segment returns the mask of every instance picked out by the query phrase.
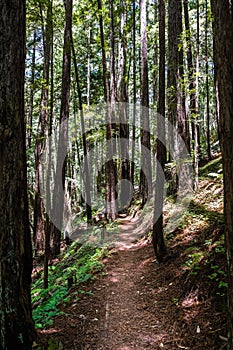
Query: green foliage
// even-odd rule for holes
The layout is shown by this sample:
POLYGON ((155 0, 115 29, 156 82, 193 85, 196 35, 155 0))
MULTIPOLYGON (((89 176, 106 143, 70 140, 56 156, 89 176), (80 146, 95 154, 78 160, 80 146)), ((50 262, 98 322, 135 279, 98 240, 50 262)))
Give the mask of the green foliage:
POLYGON ((188 267, 191 271, 192 269, 192 274, 197 274, 197 272, 200 268, 199 263, 205 258, 206 254, 207 253, 203 251, 198 247, 191 247, 187 249, 186 252, 187 254, 190 250, 191 251, 188 255, 188 259, 183 266, 188 267))
POLYGON ((61 310, 61 306, 69 302, 72 297, 78 298, 78 294, 83 292, 82 290, 74 291, 69 290, 68 280, 72 279, 72 288, 86 282, 91 279, 95 278, 94 274, 104 266, 101 260, 105 251, 102 249, 93 247, 89 244, 84 245, 80 248, 78 248, 77 244, 73 243, 68 251, 64 254, 56 265, 49 266, 49 285, 48 289, 43 289, 43 273, 38 280, 34 281, 32 288, 32 304, 36 306, 33 311, 33 317, 37 328, 43 328, 46 326, 53 324, 53 318, 58 315, 64 314, 61 310))
POLYGON ((218 284, 218 290, 219 290, 217 294, 221 296, 225 296, 226 294, 226 288, 228 287, 228 283, 226 281, 227 276, 226 272, 221 269, 222 268, 217 265, 212 265, 211 268, 213 272, 208 276, 209 279, 217 282, 218 284))
POLYGON ((61 341, 58 340, 54 338, 51 338, 48 343, 48 349, 46 350, 63 350, 64 348, 61 342, 61 341))
POLYGON ((222 224, 224 220, 223 214, 215 211, 208 210, 205 206, 206 205, 201 205, 192 200, 184 216, 179 225, 179 228, 183 228, 189 226, 187 225, 194 226, 195 224, 202 225, 203 228, 204 226, 205 225, 218 224, 222 224))
POLYGON ((227 275, 223 268, 216 264, 211 263, 216 257, 216 253, 223 253, 223 248, 224 242, 223 240, 216 243, 212 244, 212 250, 211 248, 211 244, 208 240, 204 247, 192 247, 188 248, 185 252, 188 258, 183 266, 184 272, 188 272, 189 276, 200 275, 201 271, 210 271, 208 277, 215 285, 217 290, 216 294, 222 297, 226 297, 226 291, 228 286, 227 279, 227 275), (205 249, 206 244, 210 248, 206 250, 205 249))

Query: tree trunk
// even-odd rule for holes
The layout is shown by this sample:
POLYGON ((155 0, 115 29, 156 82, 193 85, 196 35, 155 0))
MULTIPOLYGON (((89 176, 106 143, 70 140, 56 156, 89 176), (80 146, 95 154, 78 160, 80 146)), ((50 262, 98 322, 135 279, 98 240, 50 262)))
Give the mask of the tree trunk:
POLYGON ((56 171, 55 178, 53 200, 53 212, 52 217, 57 219, 55 221, 51 226, 51 235, 50 239, 51 253, 52 257, 57 256, 60 252, 61 231, 63 223, 64 200, 65 188, 65 181, 66 159, 61 163, 63 157, 61 156, 67 154, 68 138, 68 124, 70 100, 70 81, 71 59, 71 49, 72 27, 72 0, 66 0, 65 3, 66 14, 64 38, 63 57, 62 80, 61 106, 60 115, 60 128, 56 171))
POLYGON ((185 89, 184 78, 184 61, 183 42, 181 37, 183 32, 182 19, 182 0, 178 0, 177 3, 177 40, 179 45, 178 48, 178 63, 177 90, 178 95, 177 118, 177 123, 178 133, 183 140, 188 151, 190 151, 190 141, 189 128, 187 118, 185 105, 186 103, 185 89))
MULTIPOLYGON (((120 176, 122 180, 130 180, 130 173, 129 150, 129 131, 127 103, 128 101, 127 87, 128 83, 127 74, 127 38, 125 33, 126 25, 126 21, 127 5, 125 1, 121 0, 121 17, 120 32, 119 47, 118 70, 117 97, 118 101, 120 104, 120 142, 119 146, 120 150, 121 166, 121 172, 120 176)), ((130 198, 130 188, 126 185, 127 183, 121 182, 122 185, 120 189, 120 194, 119 207, 122 209, 129 205, 128 199, 130 198)))
POLYGON ((34 93, 35 73, 36 53, 36 29, 34 29, 33 46, 32 56, 31 69, 30 89, 29 107, 28 114, 28 118, 27 123, 28 123, 26 136, 26 145, 27 149, 30 149, 31 145, 32 133, 32 127, 33 127, 32 123, 34 104, 34 93))
POLYGON ((196 96, 195 98, 196 102, 196 109, 194 117, 192 121, 193 135, 193 144, 194 144, 193 148, 194 154, 193 158, 194 172, 194 189, 197 189, 198 187, 199 180, 198 176, 199 170, 198 163, 199 165, 199 153, 200 149, 199 144, 200 146, 199 137, 199 126, 198 122, 199 110, 199 77, 200 65, 199 61, 200 49, 200 15, 199 0, 197 0, 197 46, 196 51, 197 49, 196 58, 196 79, 195 84, 196 88, 195 92, 196 96))
POLYGON ((233 141, 233 82, 232 78, 233 74, 233 48, 232 44, 233 40, 233 15, 232 2, 229 0, 212 0, 212 8, 214 20, 214 51, 215 77, 217 108, 219 123, 219 132, 222 150, 223 162, 224 186, 224 205, 225 227, 225 240, 228 274, 228 349, 233 350, 233 141))
POLYGON ((209 53, 208 46, 209 48, 208 41, 208 29, 209 25, 208 10, 208 0, 206 0, 205 3, 206 16, 205 29, 205 46, 206 72, 206 116, 207 130, 206 134, 207 142, 207 152, 208 158, 210 161, 212 157, 211 154, 210 133, 210 100, 209 81, 209 53))
POLYGON ((116 83, 115 64, 115 45, 114 20, 114 7, 113 0, 110 0, 109 3, 109 14, 111 23, 110 24, 110 101, 113 106, 116 102, 116 83))
POLYGON ((75 51, 74 49, 73 40, 72 41, 72 49, 76 80, 78 95, 79 107, 81 122, 82 139, 84 154, 84 167, 85 189, 85 195, 86 193, 85 199, 86 205, 87 219, 87 223, 91 223, 92 221, 92 217, 91 196, 91 189, 90 174, 89 169, 88 152, 86 136, 85 124, 82 99, 82 94, 80 86, 78 70, 78 68, 75 51))
POLYGON ((12 3, 7 0, 2 0, 0 4, 0 40, 1 44, 0 57, 0 157, 0 254, 0 311, 0 350, 31 350, 35 332, 32 318, 30 288, 31 282, 32 260, 31 234, 30 236, 27 191, 26 150, 26 134, 24 116, 24 85, 25 63, 25 37, 26 33, 25 24, 26 19, 25 0, 12 3))
POLYGON ((101 46, 102 50, 102 60, 103 72, 104 94, 106 106, 106 130, 107 152, 107 157, 108 161, 106 163, 106 216, 109 221, 115 220, 117 216, 116 195, 116 171, 114 162, 113 157, 112 130, 111 110, 109 107, 109 90, 107 74, 106 52, 105 47, 104 33, 102 11, 102 1, 98 0, 99 21, 100 25, 101 46))
MULTIPOLYGON (((54 94, 54 78, 53 51, 53 0, 50 0, 48 4, 48 39, 50 47, 50 109, 49 118, 48 135, 49 137, 47 141, 46 150, 46 168, 47 166, 46 175, 47 173, 46 180, 46 208, 51 208, 51 140, 53 120, 54 94)), ((48 271, 50 255, 50 231, 51 225, 49 216, 47 212, 45 214, 45 240, 44 263, 44 289, 48 288, 48 277, 49 271, 48 271)))
POLYGON ((91 99, 91 38, 92 36, 91 27, 89 27, 88 32, 88 46, 87 63, 87 104, 88 110, 90 109, 91 99))
POLYGON ((189 109, 191 117, 191 120, 192 124, 196 114, 197 109, 196 102, 196 95, 195 91, 196 87, 195 82, 195 70, 193 62, 193 57, 191 41, 191 35, 189 19, 188 0, 184 0, 183 3, 184 11, 185 27, 186 33, 187 53, 188 76, 189 80, 189 94, 190 98, 189 109))
POLYGON ((141 136, 141 161, 140 184, 140 190, 142 198, 142 205, 143 207, 152 194, 151 192, 152 176, 151 157, 150 150, 151 152, 150 141, 150 134, 149 111, 149 93, 148 70, 148 58, 147 35, 147 0, 140 0, 140 12, 141 34, 141 129, 142 127, 141 136))
POLYGON ((158 114, 157 119, 157 128, 158 136, 156 144, 156 148, 157 152, 156 157, 156 183, 155 196, 154 215, 153 236, 152 236, 154 251, 158 262, 162 262, 163 258, 166 254, 166 248, 164 239, 163 228, 163 213, 164 191, 164 168, 166 160, 165 133, 165 0, 160 0, 159 3, 159 89, 158 106, 157 110, 158 114))
MULTIPOLYGON (((168 133, 169 151, 175 148, 175 140, 174 129, 176 128, 177 118, 177 80, 178 58, 178 48, 179 34, 181 34, 177 32, 178 25, 177 27, 177 15, 178 11, 177 6, 179 0, 169 0, 168 7, 168 65, 167 88, 168 94, 167 98, 168 102, 168 120, 170 123, 168 127, 168 133)), ((170 152, 169 157, 170 161, 172 158, 170 152)))
MULTIPOLYGON (((182 33, 182 0, 169 0, 168 9, 168 83, 167 81, 168 89, 168 117, 169 123, 168 130, 169 152, 170 150, 169 159, 174 161, 176 168, 176 174, 180 173, 179 172, 177 161, 182 153, 183 147, 179 141, 179 134, 187 149, 189 150, 189 136, 188 125, 185 110, 185 103, 183 87, 184 83, 183 52, 181 39, 182 33)), ((176 183, 173 184, 174 192, 176 192, 178 188, 178 179, 176 175, 176 183)))
POLYGON ((38 127, 37 134, 38 136, 36 141, 35 150, 35 162, 36 166, 35 183, 35 191, 34 214, 34 247, 35 251, 44 252, 45 248, 45 227, 44 204, 42 200, 41 189, 43 178, 43 171, 42 167, 43 159, 45 148, 45 139, 48 135, 49 115, 48 117, 49 96, 48 92, 49 82, 50 56, 51 58, 51 46, 52 42, 51 37, 51 27, 50 29, 51 20, 50 5, 47 9, 46 23, 44 26, 44 22, 42 5, 40 5, 41 19, 42 23, 43 43, 44 62, 43 71, 43 82, 41 98, 41 107, 38 127))
POLYGON ((136 73, 136 64, 137 60, 136 53, 136 1, 134 0, 133 5, 133 114, 132 129, 133 127, 132 134, 132 152, 131 173, 131 182, 133 187, 134 187, 134 183, 135 163, 135 156, 136 128, 136 100, 137 94, 136 73))
MULTIPOLYGON (((156 106, 157 106, 158 98, 158 92, 159 94, 158 87, 158 36, 157 32, 156 32, 154 40, 154 57, 153 61, 154 65, 153 70, 153 105, 156 106)), ((158 22, 158 0, 155 0, 154 5, 154 23, 158 22)))
MULTIPOLYGON (((114 154, 117 152, 117 132, 116 130, 117 128, 114 115, 115 113, 117 97, 116 77, 115 66, 115 16, 113 0, 109 0, 109 6, 110 28, 110 94, 109 99, 110 97, 111 111, 111 120, 113 120, 113 122, 111 122, 112 136, 112 141, 111 139, 112 146, 112 150, 114 154)), ((116 162, 114 160, 114 167, 117 168, 116 162)), ((115 182, 117 182, 116 179, 115 182)))
POLYGON ((102 5, 102 0, 98 0, 99 21, 100 27, 100 37, 101 41, 102 59, 103 76, 104 94, 104 98, 106 103, 110 102, 109 101, 109 88, 107 74, 107 70, 106 51, 105 47, 104 30, 103 24, 102 5))

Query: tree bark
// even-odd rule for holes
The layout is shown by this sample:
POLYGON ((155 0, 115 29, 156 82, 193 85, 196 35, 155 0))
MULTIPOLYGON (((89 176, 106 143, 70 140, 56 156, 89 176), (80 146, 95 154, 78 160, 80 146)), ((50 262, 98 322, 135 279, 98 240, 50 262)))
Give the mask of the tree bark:
POLYGON ((92 34, 91 27, 89 27, 88 32, 88 45, 87 62, 87 104, 88 110, 90 109, 91 99, 91 42, 92 34))
POLYGON ((98 0, 98 8, 99 16, 100 34, 101 44, 102 56, 102 60, 103 76, 104 94, 104 99, 107 104, 109 101, 109 88, 107 76, 107 70, 106 51, 105 46, 104 29, 103 24, 102 5, 102 0, 98 0))
POLYGON ((28 111, 28 119, 27 121, 28 125, 28 129, 26 135, 26 145, 27 149, 30 149, 31 145, 32 133, 32 129, 33 125, 32 124, 34 105, 34 93, 35 73, 36 53, 36 29, 34 29, 32 57, 31 68, 30 90, 29 106, 28 111))
POLYGON ((110 100, 113 105, 116 103, 116 83, 115 64, 115 37, 114 28, 115 30, 114 21, 114 7, 113 0, 110 0, 109 3, 109 14, 111 23, 110 24, 110 100))
POLYGON ((63 164, 61 164, 63 154, 67 154, 68 138, 68 124, 70 101, 70 87, 71 55, 71 49, 72 27, 72 0, 66 0, 65 5, 66 13, 64 38, 63 57, 62 80, 61 106, 60 115, 60 128, 56 171, 55 178, 53 201, 53 213, 52 217, 56 217, 56 225, 52 224, 51 227, 51 235, 50 239, 51 253, 52 257, 57 256, 60 252, 61 231, 63 223, 64 200, 65 186, 65 181, 66 159, 65 159, 63 164))
POLYGON ((142 205, 143 207, 152 194, 151 191, 152 175, 151 158, 150 133, 149 110, 149 92, 148 69, 148 62, 147 29, 147 0, 140 0, 140 13, 141 35, 141 129, 142 127, 141 136, 141 161, 140 184, 140 190, 142 198, 142 205))
POLYGON ((233 350, 233 141, 233 82, 232 78, 233 74, 233 48, 232 44, 233 40, 233 13, 232 2, 229 0, 212 0, 212 8, 214 20, 214 53, 216 94, 218 118, 219 122, 219 132, 222 151, 223 161, 224 187, 224 205, 225 227, 225 241, 228 275, 228 350, 233 350))
POLYGON ((197 49, 196 58, 196 80, 195 84, 196 88, 195 92, 196 96, 196 112, 193 121, 193 131, 194 153, 194 188, 197 189, 198 187, 199 180, 198 176, 199 170, 198 166, 199 162, 200 143, 199 126, 198 122, 199 110, 199 85, 200 57, 200 7, 199 0, 197 0, 197 31, 197 46, 196 51, 197 49))
MULTIPOLYGON (((54 61, 53 53, 54 49, 53 48, 53 35, 54 37, 53 30, 53 0, 50 0, 48 4, 48 13, 47 17, 48 23, 47 22, 48 28, 48 40, 50 49, 49 51, 50 57, 49 55, 50 61, 50 110, 49 117, 48 134, 49 138, 47 139, 46 152, 46 168, 47 166, 46 175, 47 173, 46 182, 46 208, 50 208, 51 204, 51 140, 53 120, 54 94, 54 68, 53 59, 54 61)), ((50 250, 50 229, 51 225, 49 216, 47 212, 45 214, 45 240, 44 263, 44 289, 48 288, 48 277, 49 273, 48 268, 49 268, 50 250)))
MULTIPOLYGON (((153 64, 154 62, 153 73, 153 105, 156 106, 157 106, 158 98, 158 92, 159 94, 158 87, 158 83, 159 85, 158 78, 158 54, 159 56, 158 49, 158 45, 159 47, 158 40, 158 33, 156 32, 154 40, 154 48, 153 46, 154 51, 153 64)), ((155 0, 154 5, 154 21, 155 23, 158 22, 158 0, 155 0)))
POLYGON ((189 127, 187 119, 185 104, 186 102, 185 90, 184 79, 184 57, 183 42, 181 37, 183 32, 182 18, 182 0, 178 0, 177 3, 177 30, 178 52, 178 58, 177 90, 178 95, 177 118, 177 123, 178 133, 184 141, 186 147, 190 152, 190 140, 189 127))
POLYGON ((42 167, 44 152, 45 151, 46 137, 48 136, 49 122, 49 115, 48 111, 49 101, 49 73, 50 67, 51 47, 52 43, 51 36, 51 20, 50 5, 48 5, 46 19, 46 24, 44 24, 44 20, 43 11, 42 5, 40 3, 41 20, 42 24, 43 44, 44 63, 43 64, 43 81, 41 97, 41 101, 40 114, 38 126, 36 143, 35 148, 35 162, 36 166, 35 179, 35 191, 34 214, 34 233, 33 237, 34 241, 34 247, 35 251, 44 252, 45 248, 45 211, 44 204, 42 200, 41 189, 43 178, 43 171, 42 167))
MULTIPOLYGON (((126 29, 127 9, 127 5, 125 1, 121 0, 121 17, 120 28, 119 49, 118 68, 117 91, 117 98, 118 102, 120 102, 119 106, 120 110, 120 141, 119 145, 120 151, 121 165, 120 176, 122 180, 130 180, 130 173, 129 150, 129 131, 127 101, 128 103, 128 94, 127 92, 128 88, 127 65, 127 42, 126 29)), ((130 190, 128 186, 122 186, 120 189, 120 196, 119 205, 122 210, 129 205, 128 200, 130 196, 130 190)))
POLYGON ((137 91, 137 87, 136 72, 137 74, 136 67, 137 60, 136 53, 136 1, 134 0, 133 3, 133 115, 132 128, 133 126, 132 135, 132 152, 131 173, 131 181, 133 188, 134 186, 135 165, 135 148, 136 134, 136 124, 135 126, 136 120, 136 109, 137 91))
POLYGON ((168 9, 168 73, 167 88, 168 94, 167 98, 168 102, 168 119, 169 123, 168 126, 169 156, 169 161, 173 161, 176 171, 176 176, 174 176, 174 182, 172 185, 174 194, 178 191, 178 181, 179 165, 177 161, 183 153, 184 149, 184 145, 189 151, 189 135, 187 119, 185 110, 184 83, 183 52, 181 36, 182 36, 182 0, 169 0, 168 9), (182 138, 183 142, 179 142, 182 138))
POLYGON ((84 155, 84 168, 85 188, 85 192, 86 196, 85 197, 86 205, 87 219, 87 223, 91 223, 92 221, 92 216, 91 195, 91 189, 90 174, 89 169, 88 154, 88 150, 86 136, 85 124, 82 99, 82 94, 80 86, 78 70, 78 68, 75 51, 74 48, 73 39, 72 41, 72 51, 74 64, 76 81, 78 94, 79 107, 81 122, 82 139, 84 155))
POLYGON ((163 258, 166 254, 167 249, 165 244, 163 230, 163 213, 164 191, 164 170, 166 159, 165 132, 165 0, 160 0, 159 3, 159 89, 158 104, 157 113, 158 111, 157 120, 157 127, 158 137, 156 143, 156 148, 157 152, 156 157, 156 181, 154 213, 154 218, 153 233, 152 238, 154 250, 158 262, 162 262, 163 258))
POLYGON ((32 255, 31 238, 29 226, 29 221, 27 191, 26 150, 26 134, 24 116, 24 85, 25 63, 25 36, 26 32, 25 25, 26 18, 25 1, 17 1, 13 4, 7 0, 2 0, 0 4, 0 105, 0 222, 0 292, 0 350, 31 350, 35 332, 32 318, 30 289, 32 266, 32 255))
POLYGON ((188 0, 183 0, 184 13, 185 25, 186 34, 187 52, 187 64, 188 68, 189 88, 189 94, 190 98, 189 109, 191 116, 191 120, 193 120, 197 109, 196 104, 196 97, 195 88, 196 90, 195 81, 195 70, 193 62, 193 55, 191 41, 191 35, 189 19, 188 0))
POLYGON ((103 22, 102 9, 102 1, 98 0, 99 21, 100 25, 101 46, 102 50, 102 55, 103 77, 104 91, 104 95, 106 106, 106 130, 107 152, 107 157, 108 161, 106 163, 106 216, 107 220, 111 221, 115 220, 117 216, 116 195, 116 170, 113 158, 112 130, 111 109, 109 106, 110 99, 109 98, 109 88, 107 74, 107 67, 106 56, 105 43, 103 22))
POLYGON ((205 45, 206 73, 206 117, 206 121, 207 125, 206 126, 207 150, 208 159, 211 160, 212 156, 211 153, 210 134, 210 98, 209 79, 209 52, 208 47, 209 49, 208 40, 208 29, 209 25, 208 10, 208 0, 206 0, 205 3, 206 18, 205 21, 205 45))

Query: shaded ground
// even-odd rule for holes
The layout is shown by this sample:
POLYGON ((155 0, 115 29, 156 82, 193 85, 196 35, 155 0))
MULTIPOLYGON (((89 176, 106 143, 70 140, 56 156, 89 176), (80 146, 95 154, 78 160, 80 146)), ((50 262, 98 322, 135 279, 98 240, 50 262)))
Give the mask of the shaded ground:
MULTIPOLYGON (((208 237, 213 243, 221 232, 221 227, 216 228, 216 224, 205 226, 201 232, 194 228, 190 232, 186 231, 178 232, 171 242, 169 249, 175 253, 174 258, 161 265, 155 261, 151 242, 144 239, 127 247, 126 245, 115 248, 105 260, 105 267, 103 273, 99 273, 95 281, 81 288, 92 295, 85 294, 77 301, 73 301, 64 311, 68 314, 56 318, 53 327, 40 333, 41 341, 45 342, 48 337, 61 340, 60 349, 91 349, 95 350, 106 349, 123 350, 142 349, 190 349, 195 350, 214 349, 218 350, 226 348, 224 324, 225 324, 225 315, 223 309, 223 299, 216 296, 216 285, 211 286, 209 266, 203 265, 202 269, 191 277, 187 275, 183 266, 187 260, 187 248, 192 247, 195 241, 196 246, 203 244, 208 237)), ((138 222, 124 217, 121 221, 121 230, 123 234, 135 229, 138 222)), ((214 260, 216 264, 224 264, 222 254, 214 260)))
POLYGON ((127 251, 119 251, 111 256, 106 265, 105 276, 99 276, 95 283, 87 288, 94 292, 92 296, 86 295, 77 303, 71 305, 66 311, 70 315, 55 319, 54 335, 59 336, 65 349, 114 349, 118 350, 137 349, 220 349, 222 344, 219 340, 219 325, 221 325, 221 314, 215 311, 212 306, 211 299, 199 300, 196 291, 190 294, 183 301, 181 305, 174 304, 183 292, 182 285, 178 285, 180 269, 177 265, 174 269, 174 262, 169 262, 162 266, 158 266, 153 260, 153 253, 150 245, 136 246, 127 251))

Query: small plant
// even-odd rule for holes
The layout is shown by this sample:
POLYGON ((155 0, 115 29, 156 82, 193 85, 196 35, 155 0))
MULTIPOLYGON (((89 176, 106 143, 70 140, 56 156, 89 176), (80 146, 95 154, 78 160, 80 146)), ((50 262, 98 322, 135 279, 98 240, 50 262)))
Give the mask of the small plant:
POLYGON ((226 278, 227 276, 225 272, 217 265, 212 265, 211 268, 214 271, 207 277, 210 279, 217 282, 218 283, 218 287, 219 291, 217 294, 223 297, 226 295, 226 288, 228 287, 228 283, 226 282, 226 278))
POLYGON ((201 269, 200 268, 199 264, 203 259, 206 255, 206 252, 200 251, 198 247, 191 247, 187 249, 186 252, 187 254, 190 250, 191 251, 188 255, 188 259, 183 266, 186 267, 187 267, 191 270, 195 270, 191 272, 194 274, 197 274, 197 270, 201 269))
MULTIPOLYGON (((83 290, 73 291, 73 293, 70 289, 69 281, 72 281, 72 287, 77 286, 91 279, 95 279, 94 272, 101 270, 103 266, 101 259, 106 252, 102 249, 93 247, 89 244, 84 245, 80 248, 78 248, 76 243, 73 243, 68 252, 64 254, 60 261, 55 265, 49 267, 49 289, 43 289, 43 272, 40 278, 33 283, 32 288, 33 317, 37 328, 42 328, 53 324, 53 317, 64 314, 60 309, 61 306, 69 302, 73 298, 78 299, 78 295, 83 293, 83 290)), ((91 294, 90 290, 87 294, 91 294)))

